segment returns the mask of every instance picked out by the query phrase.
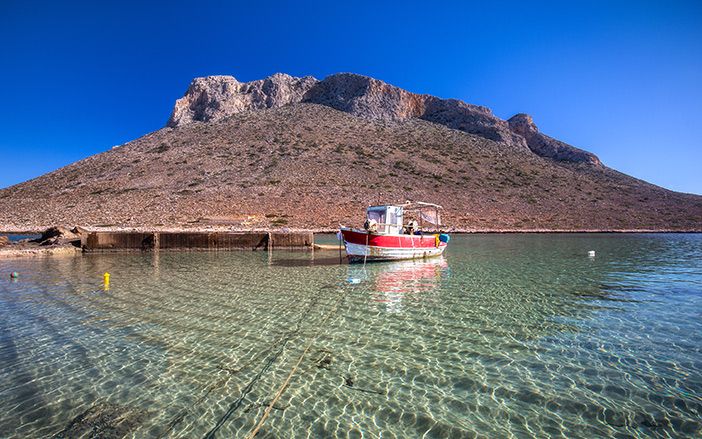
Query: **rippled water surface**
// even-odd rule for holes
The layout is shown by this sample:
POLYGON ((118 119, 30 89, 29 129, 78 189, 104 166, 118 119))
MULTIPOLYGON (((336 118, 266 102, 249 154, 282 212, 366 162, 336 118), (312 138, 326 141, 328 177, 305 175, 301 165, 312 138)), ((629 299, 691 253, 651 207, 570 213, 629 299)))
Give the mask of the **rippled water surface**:
POLYGON ((370 264, 366 267, 339 265, 337 252, 249 252, 86 255, 82 257, 0 261, 0 437, 245 437, 259 424, 258 437, 500 437, 701 437, 702 427, 702 235, 478 235, 453 237, 445 257, 428 261, 370 264), (102 272, 112 273, 109 291, 103 289, 102 272), (17 281, 8 279, 12 270, 21 273, 17 281))

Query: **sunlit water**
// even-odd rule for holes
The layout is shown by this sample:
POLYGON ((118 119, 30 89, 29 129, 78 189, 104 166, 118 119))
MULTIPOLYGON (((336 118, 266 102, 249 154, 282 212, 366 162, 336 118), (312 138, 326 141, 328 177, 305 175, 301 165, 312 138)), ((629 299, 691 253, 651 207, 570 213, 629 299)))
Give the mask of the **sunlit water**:
POLYGON ((234 252, 88 255, 76 257, 0 261, 0 437, 245 437, 260 422, 267 407, 283 387, 257 437, 365 437, 370 438, 457 437, 701 437, 702 426, 702 235, 455 235, 444 258, 427 261, 371 264, 364 266, 339 265, 337 252, 234 252), (109 291, 103 291, 102 272, 112 273, 109 291), (21 273, 17 281, 8 279, 12 270, 21 273))

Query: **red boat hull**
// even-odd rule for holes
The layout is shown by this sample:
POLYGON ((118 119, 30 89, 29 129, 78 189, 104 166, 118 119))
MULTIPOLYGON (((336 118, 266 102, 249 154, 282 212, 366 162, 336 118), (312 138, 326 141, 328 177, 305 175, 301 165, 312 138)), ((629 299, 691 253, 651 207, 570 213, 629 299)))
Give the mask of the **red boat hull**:
POLYGON ((446 247, 446 243, 440 241, 438 235, 434 234, 428 235, 387 235, 370 233, 363 231, 348 229, 341 229, 348 258, 350 262, 367 261, 379 261, 411 259, 430 257, 442 254, 446 247))

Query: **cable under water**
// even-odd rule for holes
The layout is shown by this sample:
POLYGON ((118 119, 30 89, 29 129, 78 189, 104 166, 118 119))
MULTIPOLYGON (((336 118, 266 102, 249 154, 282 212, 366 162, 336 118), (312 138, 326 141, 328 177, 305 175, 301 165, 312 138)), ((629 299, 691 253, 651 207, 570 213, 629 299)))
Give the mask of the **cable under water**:
POLYGON ((246 437, 249 439, 253 439, 265 422, 274 406, 289 386, 292 379, 295 373, 299 367, 302 361, 318 338, 327 321, 337 312, 339 305, 344 297, 346 297, 345 290, 341 289, 341 292, 331 311, 327 314, 320 324, 318 330, 312 339, 308 342, 307 346, 300 356, 276 394, 264 411, 264 414, 256 425, 246 437))
MULTIPOLYGON (((219 431, 237 410, 242 406, 245 399, 253 390, 256 385, 282 354, 289 341, 301 332, 303 322, 319 302, 323 292, 338 285, 334 284, 321 287, 316 295, 299 317, 293 330, 287 333, 278 344, 278 349, 265 362, 262 367, 245 387, 237 399, 231 403, 228 409, 217 421, 214 427, 204 435, 204 439, 214 439, 219 431)), ((314 343, 321 335, 324 325, 338 310, 340 304, 346 295, 347 289, 339 287, 340 294, 330 310, 319 324, 319 328, 305 348, 283 383, 279 388, 271 402, 267 405, 263 415, 256 425, 246 437, 253 438, 258 432, 265 422, 276 403, 288 388, 295 373, 314 343)), ((164 437, 173 430, 176 425, 181 422, 188 409, 184 410, 169 423, 169 427, 159 437, 164 437)), ((199 399, 198 404, 203 401, 215 386, 210 385, 208 392, 199 399)))

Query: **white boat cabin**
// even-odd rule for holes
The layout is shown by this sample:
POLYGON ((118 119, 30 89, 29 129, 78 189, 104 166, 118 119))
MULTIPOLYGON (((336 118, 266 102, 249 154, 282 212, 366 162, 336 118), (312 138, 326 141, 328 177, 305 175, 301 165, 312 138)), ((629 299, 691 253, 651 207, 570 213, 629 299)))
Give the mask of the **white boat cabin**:
POLYGON ((367 208, 367 219, 366 223, 368 225, 367 229, 382 234, 398 234, 402 233, 403 225, 403 220, 404 210, 402 206, 385 205, 387 206, 371 206, 367 208))
POLYGON ((435 204, 418 202, 413 204, 409 202, 402 205, 381 205, 368 207, 366 211, 366 221, 364 225, 365 229, 371 232, 381 234, 403 234, 407 233, 412 234, 418 231, 420 227, 427 223, 440 227, 440 217, 439 210, 441 206, 435 204), (411 215, 407 224, 404 223, 405 212, 411 215))

